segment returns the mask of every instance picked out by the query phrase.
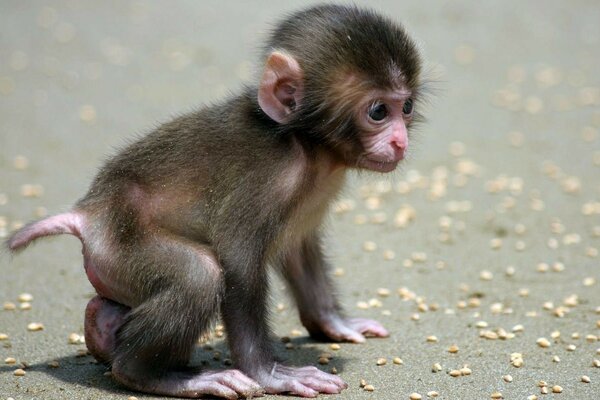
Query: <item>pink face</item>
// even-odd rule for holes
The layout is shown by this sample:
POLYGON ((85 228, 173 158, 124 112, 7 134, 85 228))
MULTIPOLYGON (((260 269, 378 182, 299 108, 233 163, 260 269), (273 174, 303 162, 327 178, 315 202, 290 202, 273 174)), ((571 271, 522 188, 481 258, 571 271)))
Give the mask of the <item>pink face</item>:
POLYGON ((375 92, 361 108, 359 114, 359 124, 362 129, 361 141, 364 151, 358 162, 358 167, 380 172, 389 172, 394 170, 400 161, 404 158, 408 145, 408 138, 407 127, 413 119, 413 102, 410 91, 396 91, 394 92, 375 92))

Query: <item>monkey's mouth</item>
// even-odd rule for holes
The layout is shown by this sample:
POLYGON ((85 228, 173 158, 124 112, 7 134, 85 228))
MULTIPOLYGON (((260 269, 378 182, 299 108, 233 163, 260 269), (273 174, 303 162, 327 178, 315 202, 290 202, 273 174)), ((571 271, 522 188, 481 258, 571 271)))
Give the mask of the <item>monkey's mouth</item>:
POLYGON ((376 160, 367 158, 363 158, 360 163, 361 167, 374 171, 386 173, 384 172, 390 172, 394 170, 397 166, 400 160, 394 160, 388 161, 376 160))

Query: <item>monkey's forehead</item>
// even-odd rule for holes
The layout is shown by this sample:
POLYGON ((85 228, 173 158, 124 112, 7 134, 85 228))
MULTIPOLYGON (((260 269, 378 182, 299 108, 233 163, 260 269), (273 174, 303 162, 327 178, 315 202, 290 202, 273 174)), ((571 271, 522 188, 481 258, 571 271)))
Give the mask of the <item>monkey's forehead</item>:
POLYGON ((279 24, 273 32, 267 49, 268 53, 274 48, 283 48, 295 57, 308 74, 317 74, 348 69, 358 72, 375 80, 382 87, 389 86, 402 81, 411 86, 416 85, 421 66, 420 56, 417 47, 400 24, 370 10, 353 6, 329 5, 320 5, 293 14, 279 24))

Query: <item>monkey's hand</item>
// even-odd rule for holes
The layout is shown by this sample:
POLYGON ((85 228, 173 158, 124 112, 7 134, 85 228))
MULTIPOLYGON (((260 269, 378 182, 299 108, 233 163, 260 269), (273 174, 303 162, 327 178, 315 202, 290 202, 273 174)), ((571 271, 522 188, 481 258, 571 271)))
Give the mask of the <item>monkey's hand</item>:
POLYGON ((303 397, 317 397, 319 393, 334 394, 338 394, 348 386, 342 379, 335 375, 324 372, 313 366, 301 367, 302 368, 284 366, 278 363, 274 363, 270 371, 264 370, 253 376, 265 390, 267 393, 274 394, 286 393, 303 397))
POLYGON ((338 341, 344 341, 356 343, 361 343, 365 341, 367 337, 385 337, 389 336, 389 332, 379 323, 373 320, 361 318, 345 318, 338 315, 330 315, 325 318, 321 318, 317 320, 302 318, 303 325, 306 327, 312 337, 320 339, 326 338, 338 341))

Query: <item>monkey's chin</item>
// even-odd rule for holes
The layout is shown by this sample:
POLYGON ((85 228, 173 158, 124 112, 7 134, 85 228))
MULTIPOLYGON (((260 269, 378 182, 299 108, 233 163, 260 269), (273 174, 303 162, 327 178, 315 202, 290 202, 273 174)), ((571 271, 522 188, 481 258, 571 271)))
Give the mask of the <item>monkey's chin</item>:
POLYGON ((359 167, 373 171, 377 172, 386 173, 395 170, 399 162, 400 161, 377 161, 365 158, 360 161, 359 167))

